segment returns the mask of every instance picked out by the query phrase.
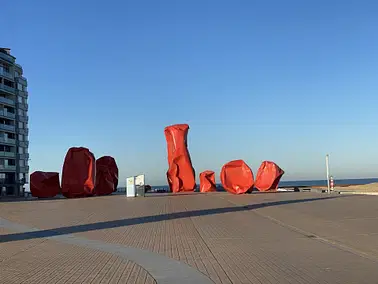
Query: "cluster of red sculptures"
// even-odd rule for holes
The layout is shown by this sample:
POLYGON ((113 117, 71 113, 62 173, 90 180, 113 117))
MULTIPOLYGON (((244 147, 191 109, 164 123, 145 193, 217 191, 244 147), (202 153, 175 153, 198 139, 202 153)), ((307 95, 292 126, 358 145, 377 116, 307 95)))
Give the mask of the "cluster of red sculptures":
MULTIPOLYGON (((164 131, 167 143, 168 157, 168 163, 169 167, 167 173, 168 183, 171 191, 175 193, 185 191, 194 191, 196 187, 195 174, 187 147, 187 138, 189 127, 187 124, 178 124, 166 127, 164 131)), ((260 191, 276 190, 280 180, 284 172, 278 165, 270 161, 264 161, 258 170, 255 181, 252 171, 246 163, 242 160, 235 160, 227 163, 222 167, 220 178, 224 189, 233 194, 241 194, 249 192, 254 188, 260 191)), ((216 190, 215 173, 209 170, 200 173, 200 192, 211 192, 216 190)))
POLYGON ((59 173, 55 172, 47 172, 37 171, 32 173, 30 177, 30 189, 32 196, 43 198, 49 198, 54 197, 60 193, 67 198, 84 197, 96 195, 108 195, 117 190, 118 180, 118 168, 114 158, 110 156, 104 156, 96 160, 94 155, 87 148, 81 147, 73 147, 68 150, 64 162, 62 176, 62 186, 60 186, 59 179, 59 173))

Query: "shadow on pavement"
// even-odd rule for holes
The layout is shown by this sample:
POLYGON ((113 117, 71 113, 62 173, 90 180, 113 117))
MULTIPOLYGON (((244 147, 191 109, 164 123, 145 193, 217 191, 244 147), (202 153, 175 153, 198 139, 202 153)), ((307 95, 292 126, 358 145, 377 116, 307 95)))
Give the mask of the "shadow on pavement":
MULTIPOLYGON (((96 223, 71 226, 29 232, 15 233, 4 235, 0 235, 0 243, 3 243, 15 241, 26 240, 51 237, 70 234, 92 231, 97 230, 108 229, 145 223, 152 223, 167 220, 179 219, 193 217, 221 214, 235 212, 248 211, 266 207, 278 206, 283 205, 309 202, 339 198, 344 198, 348 196, 334 196, 324 198, 326 197, 311 198, 296 200, 289 200, 270 202, 241 206, 207 209, 188 211, 179 212, 157 215, 147 216, 134 218, 100 222, 96 223)), ((1 217, 0 219, 0 228, 1 226, 1 217)))

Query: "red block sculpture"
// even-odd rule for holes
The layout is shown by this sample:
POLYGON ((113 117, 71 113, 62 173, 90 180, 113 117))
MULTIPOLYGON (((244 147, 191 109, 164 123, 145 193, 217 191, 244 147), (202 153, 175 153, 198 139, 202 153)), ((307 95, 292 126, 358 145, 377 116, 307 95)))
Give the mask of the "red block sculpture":
POLYGON ((263 161, 258 170, 255 182, 255 186, 259 191, 263 191, 276 190, 278 187, 279 182, 281 178, 284 174, 284 172, 278 165, 273 162, 269 161, 263 161))
POLYGON ((187 147, 187 136, 189 128, 189 125, 185 124, 179 124, 175 125, 169 126, 164 129, 165 137, 167 142, 168 158, 168 162, 169 168, 167 172, 167 177, 169 186, 171 191, 175 193, 183 191, 194 191, 196 187, 195 174, 187 147))
POLYGON ((59 194, 61 190, 60 185, 59 177, 59 173, 55 172, 51 172, 35 171, 30 176, 30 189, 32 196, 40 198, 50 198, 54 197, 59 194))
POLYGON ((215 176, 215 175, 214 171, 208 171, 210 170, 200 173, 200 192, 212 192, 216 191, 215 176))
POLYGON ((242 160, 235 160, 227 163, 222 167, 221 174, 221 181, 224 188, 229 192, 235 194, 243 194, 247 192, 252 190, 254 183, 254 179, 252 171, 246 163, 242 160))
POLYGON ((104 156, 96 160, 96 176, 95 195, 108 195, 112 193, 117 190, 118 182, 118 168, 114 158, 110 156, 104 156))
POLYGON ((95 158, 93 154, 87 148, 81 147, 72 147, 67 152, 63 166, 62 181, 62 193, 65 197, 70 198, 91 196, 94 194, 95 182, 96 169, 95 158))

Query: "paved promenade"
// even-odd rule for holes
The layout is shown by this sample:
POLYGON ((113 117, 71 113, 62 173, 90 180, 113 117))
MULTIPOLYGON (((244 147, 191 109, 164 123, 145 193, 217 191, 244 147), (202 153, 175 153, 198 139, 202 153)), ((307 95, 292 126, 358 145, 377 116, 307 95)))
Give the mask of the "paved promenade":
POLYGON ((156 194, 142 198, 128 199, 121 195, 80 199, 63 199, 36 201, 0 202, 0 283, 180 283, 264 283, 378 283, 378 196, 312 194, 308 193, 271 193, 236 196, 225 193, 201 194, 195 193, 174 195, 156 194))

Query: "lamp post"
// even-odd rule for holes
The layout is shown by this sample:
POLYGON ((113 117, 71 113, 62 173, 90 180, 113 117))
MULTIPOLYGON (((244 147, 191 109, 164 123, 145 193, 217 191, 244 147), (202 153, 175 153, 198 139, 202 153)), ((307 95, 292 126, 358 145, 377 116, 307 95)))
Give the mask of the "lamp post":
POLYGON ((327 185, 327 193, 330 193, 330 188, 329 173, 329 154, 327 154, 326 157, 326 169, 327 185))

